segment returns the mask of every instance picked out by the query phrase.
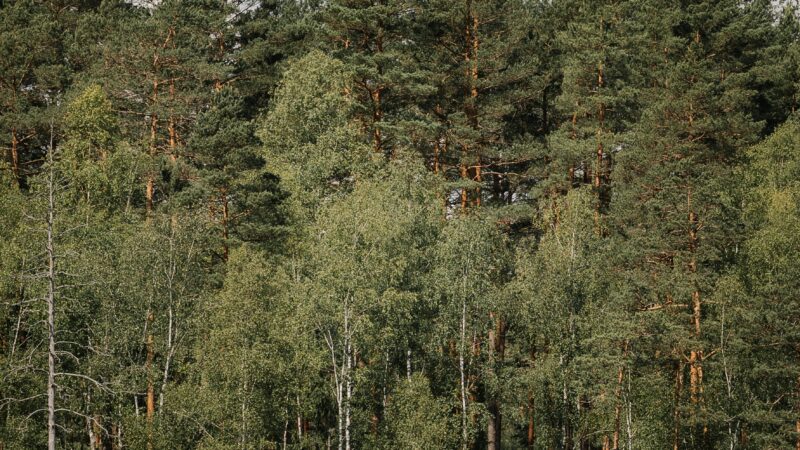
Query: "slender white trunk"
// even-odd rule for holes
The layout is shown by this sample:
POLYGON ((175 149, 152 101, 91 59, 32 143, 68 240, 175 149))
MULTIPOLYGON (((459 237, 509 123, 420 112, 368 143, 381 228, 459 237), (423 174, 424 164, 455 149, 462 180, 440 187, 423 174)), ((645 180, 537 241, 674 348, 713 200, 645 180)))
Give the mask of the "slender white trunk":
POLYGON ((86 400, 87 405, 86 410, 86 423, 90 450, 96 450, 96 438, 92 421, 91 395, 91 389, 87 387, 86 400))
POLYGON ((173 335, 176 334, 173 330, 174 326, 174 319, 173 308, 170 300, 170 305, 168 311, 168 325, 167 348, 167 354, 164 369, 161 387, 159 395, 159 413, 162 412, 164 404, 165 393, 168 381, 171 362, 174 355, 173 335))
POLYGON ((345 296, 344 302, 343 321, 344 319, 341 347, 334 341, 334 335, 329 331, 325 331, 323 336, 330 353, 333 370, 335 394, 337 406, 337 429, 338 450, 350 450, 351 446, 350 434, 351 422, 351 412, 350 405, 353 392, 353 383, 351 373, 353 369, 353 358, 354 350, 352 346, 351 312, 349 308, 349 296, 345 296), (337 351, 341 348, 342 358, 341 363, 337 359, 337 351))
MULTIPOLYGON (((563 410, 562 427, 562 447, 567 449, 568 427, 568 414, 569 410, 568 399, 568 395, 567 382, 565 377, 563 377, 562 384, 562 406, 563 410)), ((564 355, 560 355, 560 363, 559 365, 563 367, 564 363, 564 355)))
POLYGON ((343 416, 342 393, 342 387, 340 384, 337 388, 337 393, 338 425, 338 450, 343 450, 344 434, 343 416))
POLYGON ((466 449, 468 444, 467 411, 467 395, 466 390, 465 367, 464 356, 466 341, 466 299, 462 299, 462 304, 461 327, 459 357, 460 386, 461 394, 462 420, 462 448, 466 449))
POLYGON ((48 379, 47 383, 48 439, 48 450, 55 450, 55 392, 56 388, 55 381, 55 294, 56 286, 55 280, 56 272, 56 259, 54 247, 54 234, 53 229, 55 213, 53 154, 54 150, 53 141, 53 127, 51 123, 50 140, 50 146, 48 152, 49 161, 48 194, 47 228, 46 233, 47 237, 46 250, 48 261, 47 321, 48 327, 48 379))
POLYGON ((167 349, 162 382, 159 397, 159 414, 163 409, 171 362, 174 357, 178 334, 177 323, 174 311, 174 280, 177 270, 177 262, 175 256, 175 236, 176 218, 173 214, 170 230, 169 245, 169 267, 166 273, 168 292, 168 320, 167 349))
POLYGON ((406 360, 406 364, 407 378, 410 382, 411 378, 412 368, 412 364, 411 360, 412 352, 409 348, 407 351, 406 360))
POLYGON ((627 384, 626 401, 627 405, 626 412, 626 421, 627 443, 627 450, 633 450, 633 439, 632 414, 631 386, 631 375, 627 379, 627 384))
MULTIPOLYGON (((287 450, 288 436, 289 422, 288 417, 285 422, 283 434, 282 439, 282 450, 287 450)), ((287 409, 287 417, 288 415, 288 407, 287 409)))
POLYGON ((350 312, 347 299, 345 303, 344 329, 345 333, 345 364, 346 370, 343 378, 344 378, 346 392, 345 409, 345 450, 351 450, 350 436, 351 418, 352 379, 351 374, 353 361, 350 324, 350 312))
MULTIPOLYGON (((721 355, 723 364, 723 370, 726 383, 727 396, 732 402, 733 398, 733 377, 727 364, 727 359, 725 353, 725 309, 723 306, 721 321, 720 344, 721 355)), ((739 422, 737 419, 734 427, 733 419, 729 420, 727 425, 729 438, 729 449, 734 450, 738 443, 737 435, 738 435, 739 422)))
POLYGON ((303 433, 302 430, 302 421, 301 404, 299 395, 296 396, 297 406, 297 440, 298 442, 302 442, 303 433))
MULTIPOLYGON (((344 374, 340 374, 340 368, 337 362, 336 355, 336 348, 332 334, 327 331, 323 335, 330 352, 332 362, 333 370, 335 392, 335 396, 337 407, 337 419, 338 431, 337 435, 338 445, 338 450, 343 450, 344 437, 343 428, 344 430, 343 411, 343 380, 344 374)), ((328 448, 330 448, 330 435, 328 441, 328 448)))

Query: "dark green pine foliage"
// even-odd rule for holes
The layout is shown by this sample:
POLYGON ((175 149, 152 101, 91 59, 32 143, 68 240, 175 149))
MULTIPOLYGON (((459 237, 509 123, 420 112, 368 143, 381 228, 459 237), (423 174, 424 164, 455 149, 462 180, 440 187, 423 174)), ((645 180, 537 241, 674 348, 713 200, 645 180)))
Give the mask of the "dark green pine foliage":
POLYGON ((320 31, 318 26, 312 19, 319 7, 317 1, 306 1, 300 2, 280 0, 265 1, 256 3, 243 0, 229 3, 235 4, 238 12, 231 15, 219 32, 223 39, 217 43, 217 55, 215 60, 232 64, 232 69, 221 83, 235 85, 239 92, 245 99, 246 116, 254 120, 268 106, 288 58, 300 56, 318 44, 320 31))
POLYGON ((533 294, 529 300, 517 300, 530 309, 538 325, 521 324, 531 338, 522 356, 530 367, 522 371, 528 378, 524 392, 528 395, 528 439, 531 445, 592 446, 616 448, 625 445, 623 391, 628 377, 628 343, 633 332, 628 307, 612 287, 615 280, 604 251, 614 252, 614 246, 601 239, 608 234, 607 223, 610 203, 614 195, 615 155, 632 140, 632 127, 639 117, 642 103, 639 97, 646 51, 643 18, 648 11, 635 2, 605 2, 598 4, 576 1, 555 5, 550 13, 563 24, 556 30, 557 60, 561 75, 551 121, 555 129, 548 135, 546 146, 535 152, 537 160, 530 173, 539 179, 533 190, 539 209, 533 222, 536 235, 543 235, 542 242, 520 250, 520 282, 512 284, 513 292, 523 286, 548 286, 547 293, 533 294), (553 307, 547 302, 547 297, 558 298, 553 307), (548 380, 545 384, 531 380, 548 380))
POLYGON ((420 65, 416 58, 425 48, 425 41, 417 35, 419 15, 425 14, 425 7, 405 0, 339 0, 325 6, 320 13, 320 21, 323 26, 322 43, 324 48, 343 61, 352 72, 353 80, 352 88, 348 95, 352 96, 355 108, 354 112, 367 142, 371 145, 374 152, 390 158, 420 142, 428 142, 430 123, 418 106, 431 91, 427 67, 420 65))
POLYGON ((425 43, 416 59, 431 75, 429 83, 436 91, 422 103, 434 129, 427 147, 422 149, 434 171, 443 175, 453 186, 447 201, 452 208, 464 208, 489 203, 499 205, 512 203, 521 181, 529 181, 521 177, 530 163, 530 143, 536 136, 541 137, 546 129, 548 99, 546 94, 552 75, 544 59, 547 52, 547 28, 539 21, 547 6, 514 1, 493 2, 444 0, 425 4, 420 9, 420 38, 425 43))
POLYGON ((766 0, 748 2, 742 9, 743 16, 736 28, 729 33, 729 48, 734 49, 732 55, 742 67, 748 68, 751 77, 748 83, 755 92, 754 100, 756 108, 753 113, 753 119, 764 123, 763 134, 768 134, 785 121, 797 107, 798 54, 797 50, 800 37, 800 29, 798 25, 796 7, 787 2, 781 9, 768 5, 766 0))
MULTIPOLYGON (((421 5, 419 15, 420 31, 416 38, 425 43, 417 57, 430 76, 430 84, 435 90, 422 104, 433 128, 425 147, 420 149, 433 171, 449 182, 445 199, 445 215, 451 217, 469 210, 493 206, 503 207, 521 198, 519 185, 528 180, 521 176, 530 164, 532 143, 545 132, 549 68, 537 65, 544 59, 547 50, 536 45, 547 40, 537 28, 535 19, 547 7, 523 2, 439 1, 421 5)), ((506 335, 513 312, 506 309, 499 293, 507 280, 501 272, 487 281, 487 301, 468 313, 482 315, 489 320, 468 321, 469 333, 474 333, 472 354, 465 355, 466 349, 460 346, 459 361, 464 360, 464 367, 455 372, 443 366, 454 379, 442 379, 441 383, 458 382, 461 375, 467 378, 460 392, 461 442, 500 449, 504 439, 504 417, 513 415, 515 405, 505 403, 507 378, 506 335), (481 420, 476 409, 487 409, 481 420)), ((469 241, 468 232, 476 232, 475 239, 480 240, 497 229, 464 226, 458 239, 469 241)), ((503 209, 487 211, 484 220, 511 223, 517 220, 503 209)), ((477 246, 471 244, 464 247, 462 256, 480 261, 483 256, 477 246)), ((485 274, 479 270, 465 277, 468 284, 481 283, 485 274)), ((459 297, 454 295, 448 308, 457 308, 459 297)), ((499 245, 491 253, 500 253, 503 246, 499 245)), ((496 270, 501 271, 502 262, 498 260, 496 270)))
POLYGON ((613 180, 614 156, 629 138, 631 126, 638 118, 641 106, 638 95, 641 88, 641 72, 645 63, 641 54, 647 51, 643 38, 642 22, 646 16, 638 2, 603 2, 599 4, 579 0, 560 4, 560 17, 566 22, 558 34, 558 48, 562 50, 561 66, 563 77, 560 84, 561 91, 556 101, 558 129, 548 138, 551 155, 549 173, 550 180, 541 187, 544 191, 557 192, 584 184, 593 186, 595 193, 595 220, 598 233, 603 234, 602 218, 612 197, 611 186, 613 180))
POLYGON ((739 58, 741 23, 749 23, 749 13, 734 1, 680 3, 662 10, 661 20, 648 23, 650 47, 662 49, 660 61, 653 57, 644 94, 647 107, 636 128, 635 140, 619 150, 618 185, 612 204, 613 226, 622 239, 617 258, 626 276, 618 285, 645 328, 631 346, 634 357, 650 360, 639 368, 642 379, 660 379, 673 391, 659 400, 645 397, 645 403, 632 406, 658 412, 649 427, 653 445, 698 448, 710 447, 724 429, 727 400, 723 394, 718 347, 720 310, 708 299, 714 292, 719 275, 732 263, 740 230, 730 200, 730 186, 743 149, 756 138, 761 125, 752 119, 754 93, 750 87, 752 65, 739 58))
POLYGON ((66 45, 71 34, 71 19, 80 3, 65 6, 62 14, 57 11, 62 7, 53 2, 13 1, 4 3, 0 9, 0 52, 3 56, 0 66, 0 105, 2 109, 0 116, 0 126, 3 130, 0 139, 3 150, 3 160, 20 186, 24 186, 27 175, 33 174, 41 164, 47 141, 49 107, 53 105, 69 83, 70 71, 64 56, 66 45))
POLYGON ((220 257, 226 261, 232 240, 273 245, 280 241, 282 218, 280 207, 282 197, 276 176, 264 171, 264 160, 260 153, 254 123, 246 117, 245 101, 234 87, 225 87, 216 94, 210 109, 199 115, 188 144, 188 151, 192 156, 192 162, 197 168, 199 178, 188 193, 194 201, 207 201, 210 213, 217 224, 221 240, 220 257))
MULTIPOLYGON (((768 68, 772 69, 770 73, 774 86, 771 90, 767 92, 765 104, 776 108, 778 116, 767 122, 768 130, 773 130, 781 119, 785 119, 785 115, 797 111, 798 107, 800 83, 800 24, 798 20, 798 5, 787 4, 781 13, 775 34, 774 45, 769 47, 769 51, 763 59, 773 64, 765 64, 768 68)), ((760 108, 767 109, 767 105, 760 108)))
POLYGON ((186 162, 185 145, 197 114, 205 108, 213 94, 213 86, 225 79, 225 70, 220 60, 218 48, 223 37, 218 31, 224 27, 225 18, 232 11, 226 3, 213 1, 163 2, 147 7, 112 1, 103 4, 100 9, 84 20, 85 33, 97 40, 99 56, 90 74, 105 85, 117 110, 121 111, 123 120, 121 126, 130 143, 138 148, 149 157, 148 170, 142 188, 145 207, 148 214, 173 191, 179 191, 188 185, 189 166, 186 162))

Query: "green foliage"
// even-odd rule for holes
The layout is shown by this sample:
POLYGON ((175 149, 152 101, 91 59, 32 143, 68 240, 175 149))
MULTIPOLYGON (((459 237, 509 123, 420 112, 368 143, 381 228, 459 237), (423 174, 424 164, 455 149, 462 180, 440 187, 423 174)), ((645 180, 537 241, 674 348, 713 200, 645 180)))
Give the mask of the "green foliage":
POLYGON ((387 412, 387 419, 391 425, 391 441, 401 443, 404 448, 419 450, 427 448, 456 448, 457 437, 453 435, 454 424, 449 423, 447 404, 435 398, 431 393, 428 380, 420 374, 415 374, 410 379, 399 382, 397 391, 393 396, 387 412))
POLYGON ((299 220, 309 220, 310 214, 331 196, 348 189, 359 175, 368 167, 369 152, 359 140, 359 132, 351 120, 350 112, 353 105, 347 94, 349 80, 346 67, 339 61, 318 51, 314 51, 292 63, 287 69, 276 93, 276 100, 269 112, 259 133, 264 145, 266 169, 278 176, 284 188, 291 194, 292 214, 299 220))
POLYGON ((800 316, 800 123, 795 113, 800 75, 797 11, 765 0, 609 1, 439 0, 230 1, 19 0, 0 5, 0 428, 0 448, 44 448, 47 442, 48 294, 53 292, 56 448, 247 449, 394 448, 703 449, 796 448, 800 438, 800 316))

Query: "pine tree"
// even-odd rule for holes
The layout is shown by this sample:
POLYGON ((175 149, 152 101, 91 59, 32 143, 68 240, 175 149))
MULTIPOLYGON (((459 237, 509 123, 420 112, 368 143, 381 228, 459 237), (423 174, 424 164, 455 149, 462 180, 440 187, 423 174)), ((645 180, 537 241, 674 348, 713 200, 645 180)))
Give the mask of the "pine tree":
POLYGON ((197 168, 200 179, 194 183, 192 191, 200 191, 203 196, 209 198, 208 209, 221 230, 221 260, 227 260, 231 239, 237 238, 242 241, 267 243, 280 237, 280 228, 283 218, 279 208, 282 196, 276 176, 263 172, 264 160, 260 154, 255 134, 255 124, 245 117, 244 101, 233 87, 224 87, 216 96, 213 105, 199 116, 188 144, 188 149, 197 168))
POLYGON ((747 83, 752 66, 741 62, 730 48, 732 34, 747 17, 735 2, 721 1, 677 5, 664 13, 664 22, 649 25, 652 46, 663 49, 663 60, 651 72, 647 97, 648 107, 638 125, 637 139, 620 150, 620 190, 615 195, 619 208, 616 213, 619 229, 631 249, 622 263, 630 278, 630 302, 651 330, 661 330, 662 338, 653 351, 662 356, 663 372, 672 372, 674 405, 660 404, 662 424, 671 409, 673 418, 671 438, 660 445, 676 448, 687 446, 710 446, 717 430, 713 421, 713 405, 706 401, 705 358, 714 358, 713 309, 707 305, 706 297, 712 293, 719 273, 729 264, 736 235, 730 208, 726 203, 726 182, 731 179, 733 166, 740 159, 741 149, 754 139, 759 129, 749 113, 752 107, 752 93, 747 83))
POLYGON ((68 75, 68 69, 63 58, 63 44, 60 36, 67 31, 57 16, 52 11, 50 2, 15 1, 0 8, 0 47, 4 56, 0 69, 3 73, 0 85, 0 100, 4 110, 0 117, 0 126, 3 130, 4 159, 8 160, 9 168, 20 186, 24 187, 27 175, 34 173, 42 163, 42 156, 46 153, 48 134, 47 116, 49 107, 59 94, 63 94, 68 75))

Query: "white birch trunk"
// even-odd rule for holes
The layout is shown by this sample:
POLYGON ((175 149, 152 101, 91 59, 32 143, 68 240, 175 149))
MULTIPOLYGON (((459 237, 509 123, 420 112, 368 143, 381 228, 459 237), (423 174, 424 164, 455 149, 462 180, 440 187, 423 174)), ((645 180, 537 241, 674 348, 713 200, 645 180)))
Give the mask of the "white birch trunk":
POLYGON ((55 213, 53 153, 54 149, 53 142, 53 127, 51 123, 50 138, 50 146, 48 152, 49 166, 49 174, 47 183, 48 195, 47 228, 46 232, 47 238, 46 249, 48 264, 47 320, 48 330, 48 359, 47 406, 48 450, 55 450, 55 392, 56 388, 55 381, 55 295, 56 285, 55 281, 56 273, 56 258, 55 254, 53 229, 55 213))

